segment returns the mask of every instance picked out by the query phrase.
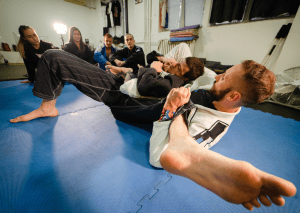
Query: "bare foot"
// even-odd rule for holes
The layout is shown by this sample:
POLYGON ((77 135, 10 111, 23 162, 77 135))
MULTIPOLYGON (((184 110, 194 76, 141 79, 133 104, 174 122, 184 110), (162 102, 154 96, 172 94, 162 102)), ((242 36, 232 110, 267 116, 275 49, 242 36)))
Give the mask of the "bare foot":
POLYGON ((32 83, 32 81, 27 80, 26 81, 22 81, 19 83, 32 83))
POLYGON ((246 162, 238 161, 231 159, 209 150, 199 145, 191 138, 186 137, 184 138, 178 138, 169 143, 169 147, 161 155, 160 161, 163 168, 172 173, 186 177, 192 180, 201 186, 211 191, 230 203, 241 204, 247 209, 251 210, 255 207, 260 207, 260 204, 257 199, 258 198, 263 205, 270 206, 272 202, 277 205, 282 206, 286 203, 282 196, 293 196, 296 192, 296 188, 293 183, 283 179, 264 172, 258 169, 246 162))
POLYGON ((128 72, 132 72, 133 71, 132 68, 119 67, 111 65, 106 65, 106 70, 111 72, 112 73, 116 75, 124 75, 128 72))
POLYGON ((56 100, 43 100, 43 101, 40 107, 37 109, 29 113, 18 117, 10 120, 11 123, 25 122, 28 121, 41 117, 55 117, 59 115, 59 112, 55 106, 56 100))

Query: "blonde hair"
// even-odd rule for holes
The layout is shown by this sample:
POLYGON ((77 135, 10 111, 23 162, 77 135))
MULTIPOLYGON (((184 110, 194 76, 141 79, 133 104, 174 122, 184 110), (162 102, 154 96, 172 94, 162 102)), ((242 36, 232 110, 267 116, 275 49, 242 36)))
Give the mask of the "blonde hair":
POLYGON ((32 29, 32 30, 34 29, 30 27, 25 25, 21 25, 18 30, 19 31, 20 37, 19 41, 17 45, 17 48, 21 55, 21 57, 25 59, 25 54, 24 43, 27 41, 23 38, 25 37, 24 35, 24 31, 28 29, 32 29))

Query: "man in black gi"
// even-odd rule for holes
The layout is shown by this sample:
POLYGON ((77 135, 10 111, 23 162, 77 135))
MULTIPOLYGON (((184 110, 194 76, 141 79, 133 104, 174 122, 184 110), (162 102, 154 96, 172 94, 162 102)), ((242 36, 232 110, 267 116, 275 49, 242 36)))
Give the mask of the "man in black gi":
POLYGON ((119 67, 123 67, 132 68, 133 70, 133 74, 136 75, 139 69, 138 64, 142 66, 145 66, 145 56, 142 48, 138 46, 135 45, 135 41, 133 35, 129 34, 125 34, 125 44, 128 46, 120 50, 118 50, 110 55, 109 60, 112 64, 117 66, 119 67))

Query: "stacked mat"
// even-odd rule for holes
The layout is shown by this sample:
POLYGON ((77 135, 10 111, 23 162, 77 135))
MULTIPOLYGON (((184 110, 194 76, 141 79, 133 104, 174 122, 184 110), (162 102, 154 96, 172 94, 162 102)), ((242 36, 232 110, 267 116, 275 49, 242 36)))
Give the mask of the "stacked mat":
POLYGON ((178 29, 172 30, 171 29, 170 38, 170 42, 174 42, 189 41, 196 40, 199 36, 199 32, 200 25, 192 25, 194 26, 190 26, 178 29))

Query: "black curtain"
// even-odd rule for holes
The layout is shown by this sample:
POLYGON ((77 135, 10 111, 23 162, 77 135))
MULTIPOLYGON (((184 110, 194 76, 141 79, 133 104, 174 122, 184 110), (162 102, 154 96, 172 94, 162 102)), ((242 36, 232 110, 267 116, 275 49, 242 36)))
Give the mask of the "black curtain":
POLYGON ((300 0, 254 0, 253 3, 250 14, 250 20, 254 18, 266 18, 279 17, 286 13, 287 16, 291 15, 295 15, 298 9, 300 4, 300 0))
POLYGON ((242 21, 243 17, 247 2, 247 0, 213 0, 210 22, 211 24, 220 23, 227 21, 231 22, 234 20, 242 21))

